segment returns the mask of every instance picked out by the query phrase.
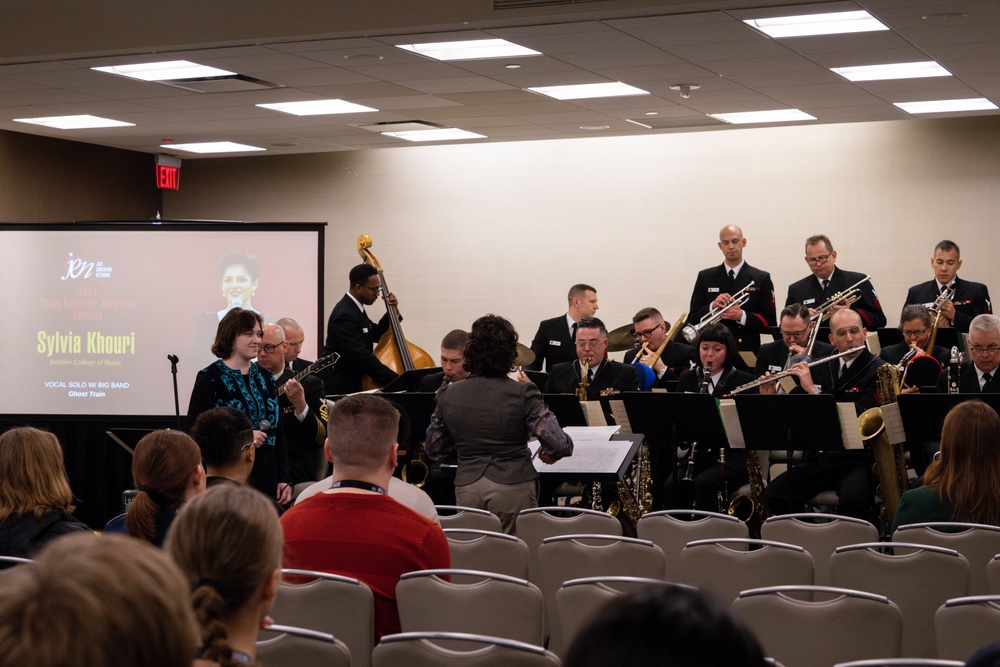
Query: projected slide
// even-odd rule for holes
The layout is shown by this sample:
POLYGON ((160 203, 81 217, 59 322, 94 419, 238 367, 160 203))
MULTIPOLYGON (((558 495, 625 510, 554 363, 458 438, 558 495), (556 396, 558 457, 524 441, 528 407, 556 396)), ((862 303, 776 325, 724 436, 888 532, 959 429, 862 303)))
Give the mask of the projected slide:
POLYGON ((33 415, 172 415, 175 409, 169 355, 177 355, 180 411, 184 414, 196 372, 216 360, 210 351, 219 319, 233 306, 255 309, 268 321, 291 316, 302 324, 308 339, 302 356, 308 358, 321 342, 316 340, 320 315, 320 255, 322 227, 318 225, 229 225, 144 225, 0 227, 0 309, 5 322, 2 344, 10 371, 1 385, 2 413, 33 415))

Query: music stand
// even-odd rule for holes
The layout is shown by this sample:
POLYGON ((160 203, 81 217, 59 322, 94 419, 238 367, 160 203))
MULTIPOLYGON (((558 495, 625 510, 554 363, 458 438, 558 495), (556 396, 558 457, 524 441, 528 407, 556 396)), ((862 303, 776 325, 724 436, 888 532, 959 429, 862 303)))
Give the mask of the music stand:
POLYGON ((565 482, 575 484, 584 479, 589 482, 598 482, 614 484, 624 478, 644 439, 643 434, 616 434, 611 436, 609 442, 625 451, 620 461, 613 461, 607 456, 599 451, 589 452, 584 443, 575 443, 573 456, 568 457, 553 465, 541 463, 537 458, 533 458, 533 463, 537 472, 553 485, 565 482), (567 465, 573 469, 567 472, 560 469, 567 465))
MULTIPOLYGON (((944 347, 949 350, 954 346, 958 346, 960 350, 964 350, 964 342, 962 338, 962 333, 956 329, 948 327, 949 328, 939 328, 935 337, 935 346, 939 346, 944 347)), ((877 332, 880 347, 883 348, 902 342, 903 338, 900 328, 879 328, 877 332)), ((931 355, 931 349, 926 352, 931 355)))
POLYGON ((986 403, 1000 414, 1000 394, 993 393, 939 394, 914 393, 916 394, 900 394, 897 398, 901 418, 909 447, 918 442, 931 442, 939 440, 944 419, 948 412, 960 403, 971 400, 978 400, 986 403))
POLYGON ((382 388, 382 393, 419 392, 422 379, 427 376, 442 371, 440 367, 427 368, 404 371, 401 375, 382 388))
POLYGON ((574 394, 543 394, 543 400, 549 408, 555 415, 561 428, 580 426, 589 426, 580 403, 574 394))
POLYGON ((525 369, 523 371, 525 375, 540 391, 544 391, 549 375, 547 372, 530 370, 525 369))

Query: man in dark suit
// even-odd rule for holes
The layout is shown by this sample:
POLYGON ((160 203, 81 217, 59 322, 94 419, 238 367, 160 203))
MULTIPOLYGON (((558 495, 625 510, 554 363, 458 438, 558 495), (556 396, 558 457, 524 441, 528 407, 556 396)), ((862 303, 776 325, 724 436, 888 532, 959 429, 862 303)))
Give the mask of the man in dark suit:
POLYGON ((627 391, 639 391, 639 381, 634 367, 607 359, 608 333, 603 321, 590 317, 581 319, 576 333, 575 348, 577 360, 557 364, 551 368, 544 390, 545 393, 574 393, 580 385, 584 363, 589 363, 589 383, 587 389, 587 400, 598 400, 602 391, 610 390, 627 391))
MULTIPOLYGON (((671 380, 675 383, 680 373, 690 368, 694 355, 694 348, 686 343, 679 342, 676 335, 667 345, 663 352, 651 367, 656 377, 654 387, 667 388, 671 380)), ((642 354, 639 360, 649 367, 648 359, 660 348, 670 327, 657 308, 647 307, 637 312, 632 319, 633 323, 634 337, 637 343, 647 345, 648 352, 642 354)), ((625 352, 624 364, 631 364, 635 361, 641 346, 625 352)))
POLYGON ((568 292, 568 310, 565 315, 542 321, 539 326, 531 345, 531 349, 535 356, 534 361, 525 368, 529 370, 542 371, 544 362, 545 370, 550 372, 555 364, 573 360, 577 358, 574 348, 574 334, 577 323, 583 318, 594 317, 599 307, 596 289, 586 284, 575 284, 568 292))
MULTIPOLYGON (((379 361, 371 351, 390 325, 387 312, 376 325, 368 317, 364 307, 374 304, 382 288, 377 268, 367 264, 359 264, 351 269, 349 276, 350 288, 334 308, 329 318, 323 355, 339 352, 340 358, 334 369, 325 376, 324 380, 327 394, 346 394, 361 391, 362 376, 370 376, 379 384, 384 386, 396 378, 397 374, 379 361)), ((395 306, 398 302, 393 294, 388 294, 385 300, 395 306)))
MULTIPOLYGON (((959 375, 959 393, 1000 393, 1000 380, 995 379, 1000 365, 1000 318, 991 314, 982 314, 975 317, 970 323, 969 336, 969 344, 971 360, 961 364, 959 375)), ((937 393, 948 393, 948 371, 947 366, 939 376, 937 382, 937 393)))
MULTIPOLYGON (((837 294, 862 280, 866 274, 835 269, 837 255, 829 238, 823 234, 807 238, 805 259, 813 275, 802 279, 789 286, 785 305, 801 303, 811 309, 815 309, 837 294)), ((863 326, 867 329, 874 330, 885 326, 887 321, 872 283, 869 279, 857 286, 860 291, 860 298, 850 305, 843 301, 832 306, 829 312, 834 312, 849 307, 861 316, 863 326)))
POLYGON ((769 273, 751 266, 743 260, 743 249, 748 242, 737 225, 729 225, 720 230, 718 246, 724 255, 724 263, 699 272, 692 294, 687 322, 695 326, 710 310, 719 311, 732 301, 732 296, 746 287, 747 300, 742 306, 736 305, 721 313, 721 320, 733 333, 739 349, 757 353, 760 347, 760 334, 768 333, 775 324, 775 305, 773 284, 769 273))
POLYGON ((326 475, 326 459, 323 450, 328 415, 324 397, 323 383, 314 375, 309 375, 296 382, 294 374, 285 364, 286 341, 283 329, 276 324, 269 323, 264 325, 257 361, 261 368, 271 373, 279 390, 283 392, 279 399, 279 424, 285 435, 290 482, 293 486, 300 483, 317 481, 326 475))
POLYGON ((313 362, 300 358, 301 353, 305 337, 304 331, 300 324, 295 320, 284 316, 275 323, 281 327, 285 335, 285 339, 287 346, 285 353, 285 363, 295 374, 305 369, 313 362))
MULTIPOLYGON (((754 371, 755 378, 759 378, 766 372, 781 372, 785 367, 786 363, 792 355, 805 354, 808 341, 813 325, 808 308, 800 304, 793 304, 781 310, 779 330, 783 340, 770 342, 761 346, 754 371)), ((814 344, 811 356, 815 359, 821 359, 834 353, 835 348, 830 344, 817 340, 814 344)))
POLYGON ((950 351, 944 347, 935 345, 932 351, 927 349, 930 340, 932 319, 929 310, 922 305, 914 304, 908 304, 902 308, 900 320, 900 329, 904 338, 903 342, 883 347, 878 356, 890 364, 897 365, 910 350, 914 346, 925 353, 931 355, 943 365, 947 364, 950 359, 950 351))
POLYGON ((449 383, 459 381, 465 378, 469 373, 464 366, 464 351, 469 339, 469 333, 463 330, 456 329, 446 334, 442 340, 440 354, 441 372, 430 374, 421 379, 420 392, 434 392, 441 388, 446 378, 449 383))
MULTIPOLYGON (((873 489, 869 476, 869 457, 867 451, 842 451, 806 452, 800 464, 794 466, 793 475, 794 488, 790 488, 788 472, 782 473, 767 486, 767 499, 773 511, 778 514, 797 512, 808 499, 826 489, 835 489, 840 500, 840 513, 871 521, 873 489)), ((792 392, 825 393, 834 395, 837 401, 854 403, 858 415, 877 404, 877 368, 886 363, 864 348, 859 352, 809 368, 804 361, 794 365, 790 370, 797 375, 801 385, 792 392)), ((842 309, 832 315, 830 340, 840 353, 865 345, 867 336, 860 314, 853 310, 842 309)), ((774 393, 774 383, 761 385, 761 394, 774 393)))
POLYGON ((954 288, 954 294, 939 306, 943 320, 938 326, 952 326, 961 332, 968 333, 971 321, 976 315, 992 313, 991 302, 986 285, 961 279, 956 275, 962 264, 959 247, 953 241, 943 240, 936 247, 930 262, 936 277, 932 280, 910 287, 907 293, 905 304, 921 304, 928 307, 932 307, 945 288, 954 288))

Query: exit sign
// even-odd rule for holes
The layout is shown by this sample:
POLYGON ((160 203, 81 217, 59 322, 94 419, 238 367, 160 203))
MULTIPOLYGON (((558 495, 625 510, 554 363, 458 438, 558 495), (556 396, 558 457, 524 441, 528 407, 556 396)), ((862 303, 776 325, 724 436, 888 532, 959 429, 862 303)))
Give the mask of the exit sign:
POLYGON ((156 186, 160 189, 164 189, 179 190, 180 167, 177 167, 158 164, 155 167, 156 186))

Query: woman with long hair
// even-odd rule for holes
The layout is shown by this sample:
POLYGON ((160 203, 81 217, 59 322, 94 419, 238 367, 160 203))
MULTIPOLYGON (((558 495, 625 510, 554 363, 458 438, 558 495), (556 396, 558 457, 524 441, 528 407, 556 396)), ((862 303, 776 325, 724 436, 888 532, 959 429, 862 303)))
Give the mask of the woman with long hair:
POLYGON ((18 427, 0 434, 0 532, 0 556, 30 557, 41 546, 60 535, 89 529, 73 517, 73 497, 64 467, 62 448, 54 434, 31 427, 18 427))
POLYGON ((111 520, 104 529, 108 533, 125 533, 161 546, 168 529, 184 502, 204 490, 206 477, 203 467, 200 449, 193 439, 183 432, 174 430, 158 430, 144 436, 136 445, 132 463, 133 480, 138 491, 125 514, 111 520))
POLYGON ((892 529, 911 523, 942 521, 949 521, 1000 525, 1000 416, 988 405, 980 401, 972 400, 960 403, 950 410, 943 423, 940 440, 940 456, 928 466, 924 476, 923 486, 904 492, 895 515, 892 529))
MULTIPOLYGON (((688 457, 679 461, 679 488, 674 486, 673 476, 664 485, 665 504, 669 507, 689 507, 709 511, 727 511, 729 500, 725 496, 737 490, 748 480, 743 451, 730 449, 725 442, 698 443, 686 456, 694 455, 692 471, 693 483, 689 485, 682 480, 688 468, 688 457), (720 465, 719 456, 725 450, 725 466, 720 465)), ((680 375, 677 391, 692 393, 707 393, 717 398, 728 398, 733 389, 753 379, 751 374, 737 368, 740 360, 738 345, 731 331, 720 322, 704 328, 700 333, 696 347, 699 366, 680 375)))
POLYGON ((212 488, 186 504, 171 528, 165 547, 188 580, 195 613, 202 630, 199 658, 224 667, 255 664, 257 631, 265 621, 279 588, 283 535, 277 512, 267 499, 252 489, 234 485, 223 485, 212 488))
POLYGON ((469 374, 464 380, 444 386, 437 394, 436 405, 426 437, 425 450, 430 459, 440 461, 457 451, 458 467, 455 480, 456 500, 461 505, 486 509, 500 517, 504 532, 513 533, 516 516, 523 509, 536 506, 538 499, 538 477, 526 442, 534 435, 541 443, 537 458, 548 464, 572 454, 573 442, 560 427, 554 415, 544 403, 536 386, 509 378, 517 352, 517 332, 509 321, 497 315, 484 315, 473 323, 464 357, 464 365, 469 374))
POLYGON ((279 401, 273 376, 259 367, 254 361, 262 344, 263 321, 259 313, 241 308, 233 308, 223 318, 219 324, 212 350, 218 360, 198 373, 192 392, 187 413, 187 431, 191 430, 198 416, 209 409, 226 406, 237 408, 248 416, 251 422, 257 454, 248 484, 287 505, 292 498, 286 446, 283 432, 279 427, 279 401))

